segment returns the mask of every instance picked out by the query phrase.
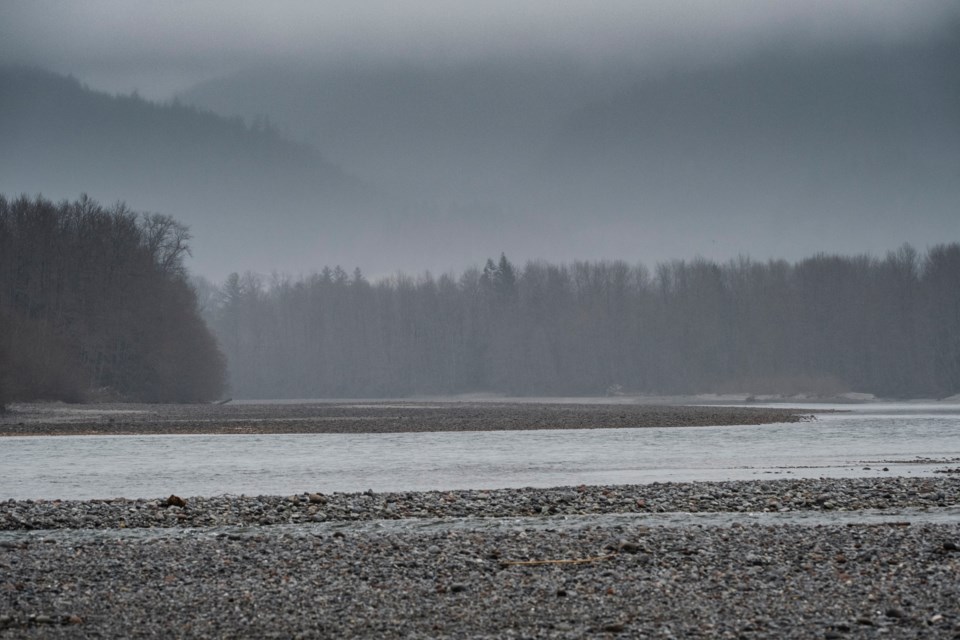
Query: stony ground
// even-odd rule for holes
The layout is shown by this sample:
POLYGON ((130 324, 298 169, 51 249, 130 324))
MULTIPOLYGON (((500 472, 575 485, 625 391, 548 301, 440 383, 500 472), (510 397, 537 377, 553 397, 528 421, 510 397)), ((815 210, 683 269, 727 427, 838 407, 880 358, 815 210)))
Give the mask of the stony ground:
POLYGON ((67 405, 46 403, 13 405, 10 412, 0 415, 0 436, 36 435, 250 433, 377 433, 400 432, 662 427, 724 425, 751 425, 784 422, 798 422, 810 417, 793 409, 638 405, 634 404, 580 404, 433 402, 380 402, 360 403, 324 402, 309 404, 146 405, 117 404, 95 405, 67 405))
POLYGON ((291 496, 162 497, 155 499, 122 499, 82 501, 35 500, 0 502, 0 530, 72 529, 241 526, 411 518, 544 516, 621 513, 844 511, 914 507, 940 507, 960 505, 960 479, 948 476, 920 478, 905 477, 675 483, 658 483, 646 485, 591 486, 532 489, 468 490, 389 493, 307 493, 291 496))
POLYGON ((878 526, 645 528, 638 526, 595 527, 572 531, 524 531, 297 535, 264 533, 250 538, 192 539, 173 538, 141 541, 38 542, 0 546, 0 637, 157 637, 580 638, 584 637, 747 638, 948 638, 960 636, 960 530, 957 526, 901 525, 878 526))
MULTIPOLYGON (((944 473, 943 477, 789 480, 400 493, 323 494, 308 489, 295 496, 158 497, 152 500, 0 501, 0 638, 276 637, 387 638, 574 638, 652 637, 675 638, 960 638, 960 524, 925 524, 923 514, 954 513, 960 502, 960 478, 944 473), (725 525, 653 526, 603 515, 623 513, 724 512, 829 513, 912 508, 894 524, 749 525, 752 515, 725 525), (536 519, 498 528, 484 524, 519 517, 536 519), (457 526, 435 526, 443 518, 466 518, 457 526), (402 520, 398 528, 376 524, 402 520)), ((800 421, 802 416, 789 410, 603 405, 342 404, 184 407, 22 405, 0 419, 0 435, 106 433, 264 433, 682 426, 800 421)))
POLYGON ((867 508, 913 507, 933 511, 960 505, 960 480, 948 478, 795 480, 387 494, 311 494, 283 497, 236 497, 76 502, 8 501, 0 504, 0 521, 7 532, 0 535, 0 637, 249 637, 580 638, 584 637, 823 638, 960 638, 960 525, 909 524, 909 517, 892 524, 831 526, 757 525, 662 527, 613 521, 598 514, 642 511, 854 511, 867 508), (498 518, 569 513, 598 515, 569 527, 560 519, 535 528, 469 526, 436 530, 356 528, 277 527, 271 524, 406 517, 426 523, 438 517, 498 518), (204 533, 163 527, 232 525, 249 528, 204 533), (136 537, 134 527, 149 527, 156 535, 136 537), (26 531, 38 527, 59 527, 57 532, 26 531))

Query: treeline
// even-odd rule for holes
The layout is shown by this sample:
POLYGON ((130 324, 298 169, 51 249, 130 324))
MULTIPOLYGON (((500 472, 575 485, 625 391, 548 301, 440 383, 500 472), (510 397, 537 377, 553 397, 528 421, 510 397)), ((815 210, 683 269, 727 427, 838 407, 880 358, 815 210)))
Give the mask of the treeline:
POLYGON ((184 402, 216 398, 224 388, 225 360, 198 312, 196 296, 188 281, 182 258, 189 252, 187 229, 166 215, 140 215, 120 204, 107 209, 88 198, 56 204, 42 198, 8 200, 0 195, 0 407, 4 400, 55 399, 78 401, 89 398, 123 400, 184 402))
POLYGON ((653 393, 735 392, 831 394, 854 389, 888 397, 943 397, 960 391, 960 245, 951 243, 920 254, 907 245, 883 258, 818 255, 795 263, 742 259, 722 264, 700 259, 659 264, 653 270, 620 262, 553 264, 532 261, 519 270, 504 257, 458 276, 398 276, 371 284, 357 271, 350 275, 339 267, 298 279, 232 274, 222 286, 208 292, 208 318, 228 358, 233 394, 245 397, 361 397, 489 391, 523 395, 601 394, 610 388, 653 393))

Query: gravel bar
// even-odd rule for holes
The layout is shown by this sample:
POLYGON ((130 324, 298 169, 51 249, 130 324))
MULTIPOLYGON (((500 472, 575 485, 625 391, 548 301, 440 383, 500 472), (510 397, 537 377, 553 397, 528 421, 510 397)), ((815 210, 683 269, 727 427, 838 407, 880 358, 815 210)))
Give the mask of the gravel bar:
POLYGON ((333 493, 309 492, 288 496, 232 496, 142 499, 117 499, 82 501, 38 500, 9 500, 0 502, 0 530, 17 530, 253 526, 323 522, 362 521, 419 518, 492 518, 623 513, 845 511, 918 507, 946 507, 960 504, 960 479, 949 477, 926 478, 892 477, 800 480, 790 479, 721 482, 659 483, 635 485, 384 493, 333 493))
POLYGON ((0 638, 260 637, 265 638, 582 638, 645 637, 684 638, 955 638, 960 632, 960 526, 898 524, 811 527, 743 525, 724 527, 654 528, 639 526, 590 527, 574 531, 464 531, 309 535, 269 534, 243 538, 73 542, 50 541, 0 545, 0 638))
POLYGON ((321 402, 286 404, 169 405, 104 404, 96 405, 67 405, 47 403, 13 405, 12 410, 0 416, 0 436, 73 435, 358 433, 616 428, 751 425, 800 422, 811 418, 808 412, 786 408, 761 408, 689 406, 657 406, 633 404, 574 404, 466 402, 321 402))
POLYGON ((871 509, 941 510, 960 504, 960 482, 954 478, 895 478, 753 481, 409 493, 303 494, 292 496, 236 496, 86 501, 8 501, 0 503, 0 524, 14 536, 0 536, 0 638, 274 637, 467 638, 699 637, 704 638, 960 638, 960 524, 909 523, 909 514, 893 523, 802 526, 741 523, 663 527, 603 517, 607 513, 794 511, 834 513, 871 509), (417 518, 423 522, 452 517, 497 518, 580 513, 579 526, 421 529, 325 529, 302 523, 417 518), (191 534, 117 537, 64 534, 139 527, 196 527, 191 534), (241 533, 194 534, 230 524, 249 527, 241 533), (15 536, 34 529, 38 537, 15 536))
MULTIPOLYGON (((901 477, 713 482, 519 489, 326 494, 313 486, 294 496, 164 496, 143 500, 6 500, 0 507, 0 638, 262 637, 267 638, 615 638, 960 638, 960 525, 925 520, 920 514, 954 513, 960 502, 960 477, 901 477), (773 524, 769 521, 656 526, 604 514, 762 513, 853 514, 845 524, 773 524), (432 523, 462 517, 467 527, 378 528, 377 521, 432 523), (856 512, 891 513, 896 522, 856 521, 856 512), (483 527, 477 523, 511 520, 511 526, 483 527), (542 520, 536 527, 523 524, 524 518, 542 520), (564 527, 564 515, 579 523, 564 527)), ((722 425, 802 421, 807 416, 788 409, 582 405, 419 403, 323 403, 311 405, 148 406, 144 405, 20 405, 0 419, 1 435, 371 432, 722 425)))

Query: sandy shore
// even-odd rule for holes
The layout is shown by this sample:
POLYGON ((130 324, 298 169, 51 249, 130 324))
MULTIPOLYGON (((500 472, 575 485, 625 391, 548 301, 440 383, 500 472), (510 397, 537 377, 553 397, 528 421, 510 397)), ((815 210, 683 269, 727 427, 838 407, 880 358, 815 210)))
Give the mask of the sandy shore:
POLYGON ((0 503, 0 519, 9 531, 0 534, 0 637, 247 637, 476 638, 531 637, 873 638, 954 638, 960 631, 960 524, 926 524, 918 514, 955 510, 960 498, 956 479, 885 478, 836 480, 796 480, 388 494, 310 494, 282 497, 186 498, 181 507, 166 500, 69 502, 9 501, 0 503), (601 514, 670 511, 685 510, 851 513, 868 508, 920 507, 892 523, 801 526, 752 524, 749 514, 729 525, 658 526, 609 518, 601 514), (305 514, 332 521, 368 521, 368 525, 320 529, 305 514), (460 527, 429 527, 437 518, 474 517, 460 527), (400 529, 375 525, 384 516, 407 518, 400 529), (511 517, 534 514, 539 526, 511 525, 511 517), (576 527, 565 525, 568 512, 583 515, 576 527), (507 526, 484 527, 491 517, 507 526), (58 526, 47 534, 29 528, 58 526))
POLYGON ((109 404, 102 405, 18 404, 0 418, 0 436, 108 434, 220 434, 277 433, 389 433, 404 432, 663 427, 725 425, 750 425, 802 421, 809 414, 790 409, 640 405, 622 404, 556 404, 441 402, 325 402, 306 404, 151 405, 109 404))

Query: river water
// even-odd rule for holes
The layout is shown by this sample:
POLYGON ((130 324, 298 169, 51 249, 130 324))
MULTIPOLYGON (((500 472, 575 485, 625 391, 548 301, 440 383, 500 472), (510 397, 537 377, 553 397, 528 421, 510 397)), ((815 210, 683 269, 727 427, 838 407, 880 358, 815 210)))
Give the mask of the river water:
MULTIPOLYGON (((92 436, 14 437, 0 439, 0 499, 52 498, 73 499, 237 494, 256 495, 367 490, 383 491, 643 483, 673 481, 908 475, 930 475, 936 470, 960 467, 960 405, 871 404, 838 406, 849 413, 819 414, 813 422, 756 426, 590 430, 376 434, 92 436)), ((813 413, 829 408, 822 405, 799 406, 813 413)))

